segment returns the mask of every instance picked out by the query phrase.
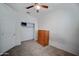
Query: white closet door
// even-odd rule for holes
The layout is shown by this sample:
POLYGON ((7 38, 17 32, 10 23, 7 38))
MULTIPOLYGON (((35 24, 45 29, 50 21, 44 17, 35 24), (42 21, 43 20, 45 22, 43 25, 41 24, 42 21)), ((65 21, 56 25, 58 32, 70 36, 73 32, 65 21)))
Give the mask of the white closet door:
POLYGON ((22 27, 22 39, 23 37, 22 41, 31 40, 35 39, 34 38, 34 28, 32 24, 31 25, 29 24, 26 25, 28 26, 22 27))

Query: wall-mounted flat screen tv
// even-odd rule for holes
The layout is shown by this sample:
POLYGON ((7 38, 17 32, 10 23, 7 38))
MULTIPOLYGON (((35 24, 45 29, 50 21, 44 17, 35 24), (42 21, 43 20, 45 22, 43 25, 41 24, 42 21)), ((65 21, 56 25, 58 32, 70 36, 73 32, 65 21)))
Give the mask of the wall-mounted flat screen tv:
POLYGON ((21 22, 21 26, 27 26, 27 23, 25 22, 21 22))

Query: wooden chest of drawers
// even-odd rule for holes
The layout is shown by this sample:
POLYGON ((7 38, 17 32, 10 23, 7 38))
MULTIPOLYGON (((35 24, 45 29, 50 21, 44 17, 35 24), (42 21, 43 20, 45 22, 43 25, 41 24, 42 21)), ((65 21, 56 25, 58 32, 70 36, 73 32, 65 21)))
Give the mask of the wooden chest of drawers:
POLYGON ((37 42, 43 46, 44 46, 48 45, 49 41, 49 31, 45 30, 38 30, 38 38, 37 42))

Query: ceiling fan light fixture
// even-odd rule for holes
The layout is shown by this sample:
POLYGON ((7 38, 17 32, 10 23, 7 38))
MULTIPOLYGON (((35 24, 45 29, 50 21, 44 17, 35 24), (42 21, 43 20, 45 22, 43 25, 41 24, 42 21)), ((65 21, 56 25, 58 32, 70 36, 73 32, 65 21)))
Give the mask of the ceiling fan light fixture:
POLYGON ((34 7, 38 10, 41 8, 39 7, 41 6, 37 5, 34 7))

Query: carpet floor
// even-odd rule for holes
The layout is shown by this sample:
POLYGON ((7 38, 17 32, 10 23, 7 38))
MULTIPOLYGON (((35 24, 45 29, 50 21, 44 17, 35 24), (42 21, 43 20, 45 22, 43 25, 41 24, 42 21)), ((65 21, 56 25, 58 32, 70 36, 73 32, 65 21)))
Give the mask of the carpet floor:
POLYGON ((29 40, 31 41, 26 41, 22 42, 22 44, 11 49, 2 55, 5 56, 75 56, 72 54, 67 52, 54 47, 50 46, 49 45, 44 47, 39 44, 35 41, 33 40, 29 40))

